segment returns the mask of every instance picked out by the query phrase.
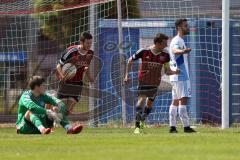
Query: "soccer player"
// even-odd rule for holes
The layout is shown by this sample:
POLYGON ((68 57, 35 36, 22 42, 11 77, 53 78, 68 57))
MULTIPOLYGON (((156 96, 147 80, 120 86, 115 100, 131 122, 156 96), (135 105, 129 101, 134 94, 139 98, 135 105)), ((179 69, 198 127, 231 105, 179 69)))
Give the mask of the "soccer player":
POLYGON ((127 64, 127 69, 124 80, 125 83, 129 82, 129 73, 131 70, 133 62, 139 59, 141 59, 141 64, 139 68, 138 83, 138 100, 136 108, 136 117, 135 128, 134 133, 139 134, 140 132, 140 128, 143 129, 144 127, 144 121, 151 111, 154 100, 157 93, 158 87, 161 81, 161 72, 164 65, 165 73, 169 75, 174 74, 178 74, 179 72, 178 70, 174 71, 170 70, 168 62, 170 61, 170 58, 168 53, 164 52, 164 50, 167 46, 167 42, 168 38, 167 36, 161 33, 160 33, 155 36, 154 41, 154 45, 149 48, 143 49, 138 50, 135 54, 130 57, 127 64), (143 112, 143 107, 145 103, 146 101, 146 105, 143 112))
POLYGON ((58 77, 60 80, 58 91, 58 98, 59 98, 65 101, 67 106, 68 106, 68 112, 70 113, 77 102, 79 102, 80 97, 82 90, 83 82, 82 82, 85 72, 89 80, 89 82, 93 82, 93 78, 89 75, 88 68, 90 64, 93 57, 94 53, 91 49, 92 44, 92 40, 93 38, 91 34, 87 32, 83 32, 80 36, 80 45, 76 45, 70 46, 67 50, 61 57, 58 64, 57 65, 57 73, 58 77), (67 63, 71 63, 76 66, 77 70, 76 74, 73 78, 69 79, 66 79, 65 75, 63 74, 62 69, 63 65, 67 63))
POLYGON ((66 110, 65 106, 60 100, 45 93, 45 91, 44 78, 43 78, 39 76, 34 76, 30 79, 29 84, 30 90, 24 92, 21 97, 19 101, 18 114, 17 122, 16 123, 17 133, 22 134, 49 134, 51 131, 50 127, 51 128, 54 120, 60 123, 63 128, 65 128, 67 133, 69 134, 73 134, 80 133, 82 129, 82 125, 78 125, 73 127, 69 122, 66 116, 67 111, 66 110), (52 110, 50 109, 45 109, 45 104, 50 104, 54 106, 52 110))
POLYGON ((177 133, 176 125, 176 121, 177 111, 178 109, 180 119, 181 119, 184 128, 184 132, 189 133, 195 132, 196 131, 192 129, 189 124, 189 119, 187 111, 187 106, 188 100, 191 96, 191 91, 190 84, 188 62, 188 54, 190 53, 191 49, 186 47, 185 43, 183 38, 187 35, 188 35, 190 30, 187 21, 187 19, 180 19, 176 20, 175 25, 177 30, 177 34, 172 40, 170 44, 170 68, 173 70, 179 69, 180 70, 180 74, 176 75, 172 75, 171 74, 170 79, 172 86, 172 103, 169 110, 170 129, 169 133, 177 133))

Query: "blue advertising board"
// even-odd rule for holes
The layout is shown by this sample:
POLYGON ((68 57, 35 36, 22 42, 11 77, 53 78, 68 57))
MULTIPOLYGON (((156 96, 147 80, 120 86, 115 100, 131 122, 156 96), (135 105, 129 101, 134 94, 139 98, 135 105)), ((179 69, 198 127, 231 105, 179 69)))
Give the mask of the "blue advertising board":
POLYGON ((22 62, 22 63, 26 61, 27 60, 27 56, 25 52, 17 52, 5 53, 1 53, 0 51, 0 63, 3 62, 22 62))

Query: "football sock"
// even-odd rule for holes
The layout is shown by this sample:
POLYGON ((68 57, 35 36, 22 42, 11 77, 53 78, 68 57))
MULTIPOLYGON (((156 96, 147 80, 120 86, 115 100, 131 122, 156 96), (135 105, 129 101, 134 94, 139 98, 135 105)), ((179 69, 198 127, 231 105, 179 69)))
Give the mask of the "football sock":
POLYGON ((187 109, 186 105, 180 105, 179 108, 179 115, 183 125, 185 127, 189 126, 189 119, 187 111, 187 109))
POLYGON ((136 120, 135 127, 140 128, 140 124, 142 113, 142 107, 138 106, 136 108, 136 120))
POLYGON ((43 128, 45 128, 42 123, 40 119, 38 118, 39 117, 33 114, 30 114, 30 120, 34 126, 36 126, 40 132, 43 128))
POLYGON ((176 125, 177 121, 176 123, 177 113, 177 106, 171 105, 169 109, 169 122, 170 126, 176 126, 176 125))

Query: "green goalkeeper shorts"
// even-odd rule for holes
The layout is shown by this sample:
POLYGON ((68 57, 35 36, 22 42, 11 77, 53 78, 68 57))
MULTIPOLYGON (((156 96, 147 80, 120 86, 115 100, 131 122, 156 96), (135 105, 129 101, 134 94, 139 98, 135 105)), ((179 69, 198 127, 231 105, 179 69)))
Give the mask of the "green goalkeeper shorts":
MULTIPOLYGON (((20 134, 41 134, 37 127, 35 126, 30 122, 27 119, 23 118, 22 119, 18 126, 17 127, 17 133, 20 134)), ((40 120, 45 128, 49 128, 53 127, 53 121, 47 118, 48 117, 42 117, 44 118, 40 118, 40 120)))

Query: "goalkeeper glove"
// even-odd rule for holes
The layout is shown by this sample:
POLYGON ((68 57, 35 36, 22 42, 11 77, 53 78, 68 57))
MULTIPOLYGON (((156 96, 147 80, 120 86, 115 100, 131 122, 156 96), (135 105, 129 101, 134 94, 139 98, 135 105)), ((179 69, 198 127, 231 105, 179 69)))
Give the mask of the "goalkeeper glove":
POLYGON ((56 122, 60 123, 61 120, 60 117, 59 118, 57 113, 53 111, 48 109, 47 111, 46 109, 46 113, 48 117, 48 118, 56 122))

